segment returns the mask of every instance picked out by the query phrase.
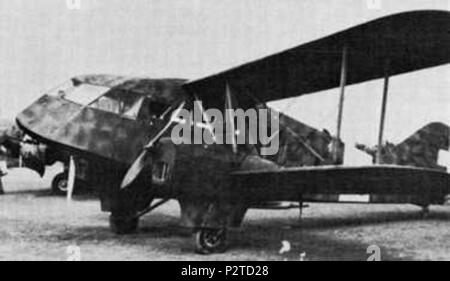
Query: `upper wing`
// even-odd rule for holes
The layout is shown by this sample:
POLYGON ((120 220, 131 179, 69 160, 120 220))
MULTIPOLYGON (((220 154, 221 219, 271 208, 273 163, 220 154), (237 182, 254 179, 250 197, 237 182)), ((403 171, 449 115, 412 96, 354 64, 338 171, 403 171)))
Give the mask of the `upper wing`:
MULTIPOLYGON (((226 82, 240 95, 240 102, 243 107, 256 103, 244 93, 250 93, 260 101, 264 102, 302 95, 332 88, 339 87, 343 47, 348 49, 348 85, 362 82, 383 77, 385 73, 386 60, 390 65, 390 75, 394 75, 439 65, 448 63, 450 59, 450 12, 444 11, 413 11, 394 15, 375 20, 332 35, 226 71, 212 76, 190 82, 184 85, 186 90, 201 97, 202 101, 209 106, 215 106, 219 96, 224 96, 226 82)), ((219 103, 223 106, 223 98, 219 103)))
POLYGON ((289 168, 270 171, 241 171, 231 174, 233 185, 240 198, 248 195, 248 199, 266 201, 289 201, 298 200, 301 194, 366 194, 389 195, 419 195, 424 197, 431 196, 436 196, 442 200, 450 191, 450 174, 428 169, 410 167, 379 165, 381 166, 355 167, 327 166, 304 168, 289 168))

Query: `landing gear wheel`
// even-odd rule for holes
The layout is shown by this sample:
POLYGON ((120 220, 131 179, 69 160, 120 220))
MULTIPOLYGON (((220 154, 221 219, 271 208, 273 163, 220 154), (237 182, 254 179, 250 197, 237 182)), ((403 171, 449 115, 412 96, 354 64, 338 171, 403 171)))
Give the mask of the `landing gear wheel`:
POLYGON ((52 193, 58 195, 66 195, 68 190, 68 173, 66 172, 62 172, 54 177, 51 185, 52 193))
POLYGON ((205 228, 199 230, 195 232, 195 243, 196 249, 195 249, 197 253, 206 255, 208 254, 221 253, 225 252, 228 246, 227 239, 227 231, 225 228, 219 229, 213 229, 205 228))
POLYGON ((429 205, 425 205, 427 206, 420 206, 422 207, 421 214, 421 218, 423 219, 427 219, 429 217, 430 213, 430 209, 429 205))
POLYGON ((115 215, 111 214, 110 217, 109 222, 111 231, 116 234, 120 235, 136 233, 138 228, 139 220, 139 218, 134 218, 129 216, 125 216, 115 215))

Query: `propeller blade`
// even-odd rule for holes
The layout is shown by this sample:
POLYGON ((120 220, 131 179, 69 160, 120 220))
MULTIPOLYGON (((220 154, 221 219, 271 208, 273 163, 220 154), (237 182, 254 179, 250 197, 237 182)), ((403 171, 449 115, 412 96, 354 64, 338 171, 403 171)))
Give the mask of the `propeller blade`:
POLYGON ((70 158, 68 176, 68 182, 67 197, 67 201, 70 202, 72 201, 72 197, 74 190, 75 186, 76 170, 74 158, 71 156, 70 158))
POLYGON ((175 117, 177 117, 183 108, 186 103, 186 102, 183 101, 177 108, 171 116, 171 118, 167 124, 165 126, 149 143, 145 148, 148 148, 146 149, 153 147, 154 144, 159 141, 159 140, 167 131, 175 121, 175 117))
POLYGON ((148 150, 144 150, 141 154, 136 160, 128 171, 123 180, 121 184, 121 189, 124 189, 134 182, 134 180, 138 177, 140 173, 144 168, 147 160, 148 150))
POLYGON ((122 189, 126 188, 138 177, 140 173, 144 168, 147 162, 148 162, 147 158, 149 158, 150 165, 152 160, 151 157, 147 157, 150 149, 154 146, 154 144, 158 142, 160 138, 164 135, 174 122, 174 118, 179 115, 179 114, 185 105, 187 103, 183 101, 173 113, 170 120, 162 130, 155 136, 151 140, 145 147, 143 152, 141 154, 135 161, 128 171, 123 180, 120 187, 122 189))

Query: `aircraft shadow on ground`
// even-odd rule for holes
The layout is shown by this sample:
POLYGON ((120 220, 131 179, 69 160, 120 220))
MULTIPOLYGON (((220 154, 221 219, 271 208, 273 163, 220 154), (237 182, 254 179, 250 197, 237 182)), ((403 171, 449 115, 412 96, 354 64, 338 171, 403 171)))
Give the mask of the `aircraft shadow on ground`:
MULTIPOLYGON (((299 260, 300 254, 305 253, 307 259, 320 260, 336 259, 353 260, 366 260, 369 256, 367 249, 368 245, 355 240, 351 241, 340 239, 332 235, 328 236, 314 234, 314 230, 321 230, 340 227, 345 227, 373 225, 395 222, 410 222, 428 220, 450 220, 450 213, 439 211, 433 211, 425 218, 423 218, 421 212, 412 210, 408 212, 373 212, 364 214, 364 216, 354 217, 348 215, 341 217, 329 217, 305 218, 300 221, 271 218, 258 220, 254 219, 243 227, 232 243, 234 249, 257 251, 267 251, 267 245, 276 245, 276 247, 268 250, 277 253, 281 247, 281 242, 285 240, 290 242, 292 246, 292 252, 282 256, 282 259, 295 260, 299 260)), ((385 249, 383 256, 383 260, 391 260, 412 259, 405 256, 400 257, 395 254, 393 250, 385 249)))
POLYGON ((386 212, 376 212, 376 211, 364 213, 363 215, 353 216, 348 214, 338 217, 337 216, 309 217, 296 220, 294 219, 287 220, 276 218, 253 219, 250 224, 254 224, 277 225, 281 227, 308 229, 324 229, 332 227, 342 227, 359 226, 381 224, 392 222, 422 221, 425 220, 450 220, 450 212, 445 212, 438 210, 432 210, 429 214, 424 217, 420 209, 416 210, 398 212, 394 211, 386 212))
MULTIPOLYGON (((281 231, 280 230, 268 229, 264 231, 246 229, 239 235, 234 237, 231 242, 232 249, 236 251, 267 252, 276 259, 280 260, 297 261, 302 259, 309 260, 357 260, 364 261, 369 258, 369 254, 367 254, 367 250, 370 245, 364 243, 356 239, 350 240, 339 239, 333 235, 315 235, 314 233, 298 229, 292 229, 281 231), (282 241, 289 241, 291 248, 289 252, 280 254, 282 246, 282 241)), ((382 248, 382 256, 383 260, 401 260, 395 252, 387 248, 382 248)))
MULTIPOLYGON (((414 211, 399 213, 393 211, 381 213, 377 212, 369 213, 362 217, 356 218, 348 216, 340 218, 306 218, 301 223, 294 220, 285 220, 277 218, 263 219, 252 219, 248 222, 244 222, 243 227, 237 230, 231 230, 229 236, 231 251, 238 256, 248 252, 252 254, 261 252, 270 257, 278 260, 299 260, 300 254, 305 253, 307 260, 366 260, 369 256, 367 249, 369 245, 357 240, 340 239, 333 235, 328 236, 315 234, 313 230, 321 230, 329 228, 370 225, 393 222, 414 221, 419 221, 423 220, 419 211, 414 211), (287 254, 279 255, 282 240, 290 241, 293 249, 287 254)), ((151 244, 151 249, 175 255, 192 254, 193 248, 192 230, 179 227, 179 221, 177 215, 168 215, 156 213, 143 219, 138 233, 124 236, 115 235, 110 232, 107 223, 101 226, 74 228, 71 233, 56 237, 60 240, 67 240, 74 239, 81 242, 113 241, 123 245, 146 245, 151 244)), ((388 249, 383 249, 383 260, 394 260, 411 259, 411 257, 396 255, 396 250, 388 249)), ((450 220, 450 213, 434 211, 428 216, 427 220, 450 220)))

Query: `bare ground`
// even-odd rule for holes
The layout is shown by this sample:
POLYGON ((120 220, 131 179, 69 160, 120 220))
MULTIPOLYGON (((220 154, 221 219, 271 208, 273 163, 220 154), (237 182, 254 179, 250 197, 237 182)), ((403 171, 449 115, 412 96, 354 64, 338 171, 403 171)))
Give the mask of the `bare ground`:
POLYGON ((298 260, 303 252, 305 260, 366 260, 369 256, 366 252, 369 245, 378 245, 381 249, 381 259, 386 260, 450 260, 450 206, 432 207, 430 216, 426 219, 421 219, 420 208, 408 205, 364 205, 312 204, 305 211, 302 221, 299 221, 298 210, 280 211, 267 211, 253 210, 249 212, 242 228, 230 231, 230 250, 224 254, 209 256, 202 256, 193 253, 193 240, 187 230, 178 227, 179 208, 176 202, 171 202, 142 219, 139 233, 127 236, 117 236, 109 232, 108 223, 108 214, 101 213, 98 200, 94 196, 80 195, 69 205, 64 198, 51 196, 49 189, 52 173, 42 181, 32 172, 24 170, 14 170, 3 180, 7 194, 0 197, 0 260, 67 260, 67 246, 79 246, 83 260, 225 260, 229 261, 264 260, 298 260), (284 240, 289 241, 292 247, 290 252, 280 256, 279 251, 284 240))

